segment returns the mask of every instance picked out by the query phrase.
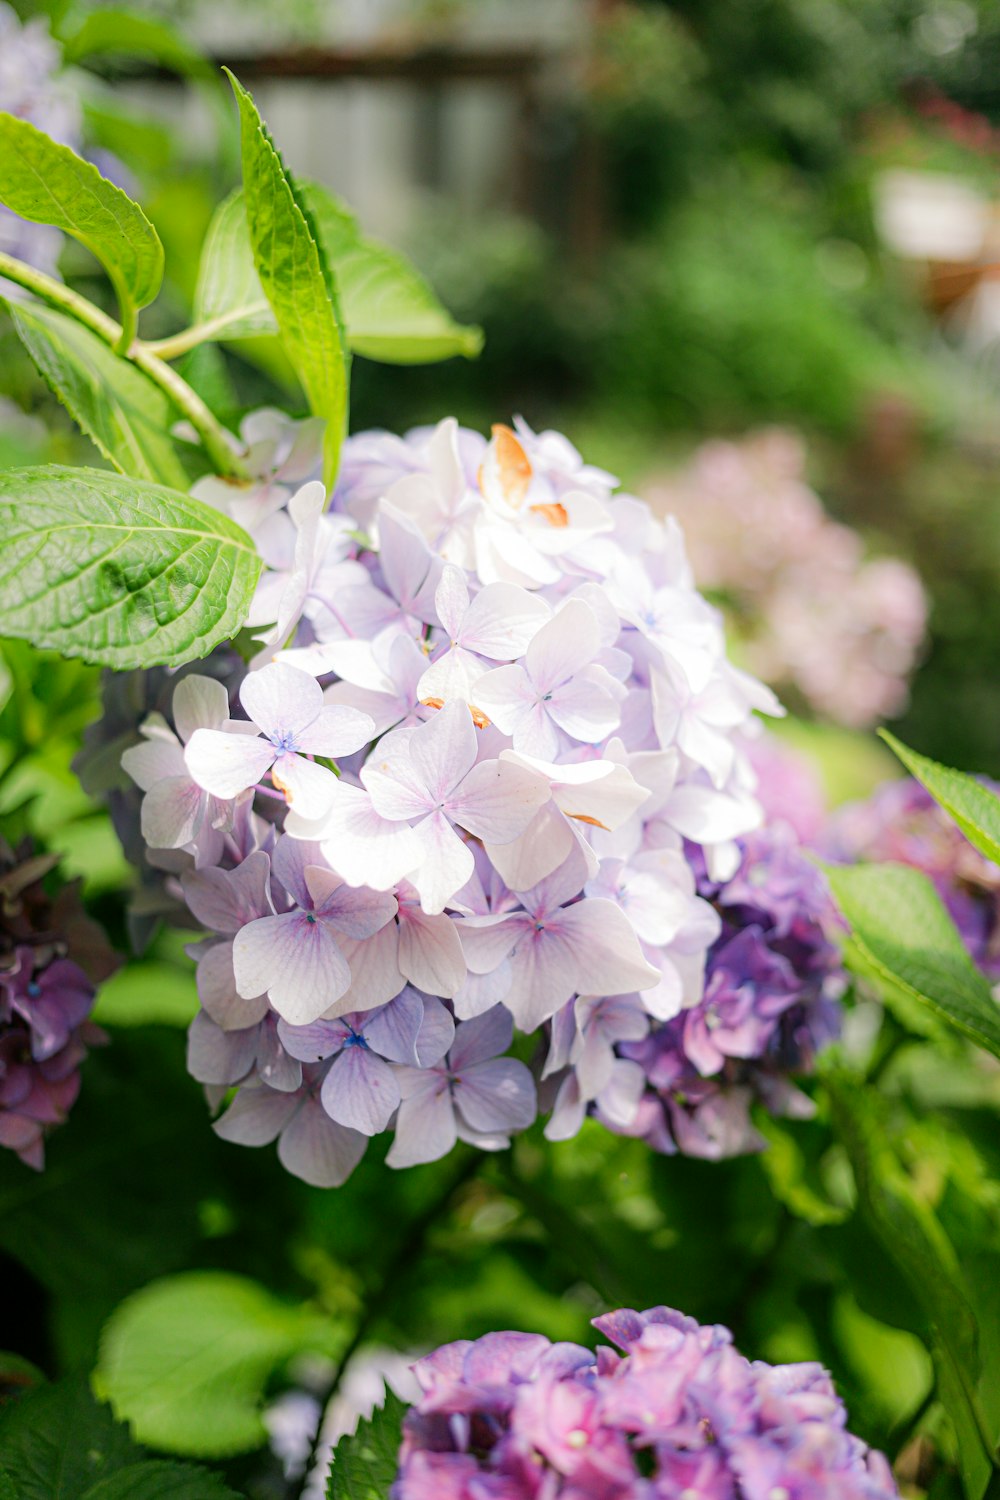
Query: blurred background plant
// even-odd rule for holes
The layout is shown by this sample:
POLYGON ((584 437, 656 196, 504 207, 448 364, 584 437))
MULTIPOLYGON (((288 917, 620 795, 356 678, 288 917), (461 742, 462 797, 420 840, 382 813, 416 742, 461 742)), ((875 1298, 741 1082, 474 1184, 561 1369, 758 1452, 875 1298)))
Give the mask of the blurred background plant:
MULTIPOLYGON (((903 738, 949 763, 1000 775, 1000 691, 994 642, 1000 627, 1000 298, 998 213, 1000 14, 989 0, 606 0, 310 0, 158 3, 112 11, 71 0, 16 0, 36 57, 86 151, 137 189, 167 249, 168 293, 144 334, 164 337, 191 318, 199 247, 214 207, 239 178, 234 117, 219 85, 219 60, 252 86, 293 168, 340 191, 369 229, 410 251, 459 317, 486 330, 482 359, 414 370, 357 363, 351 424, 401 429, 451 413, 477 426, 519 410, 537 428, 551 423, 659 508, 681 514, 699 578, 730 614, 737 656, 775 682, 795 712, 763 770, 771 814, 804 819, 815 843, 828 802, 866 796, 892 765, 861 731, 896 714, 903 738)), ((313 1420, 346 1353, 379 1345, 404 1352, 511 1326, 587 1341, 587 1318, 609 1305, 669 1302, 702 1319, 728 1322, 746 1352, 766 1359, 819 1358, 833 1370, 861 1436, 887 1449, 916 1493, 957 1496, 960 1447, 929 1352, 939 1317, 900 1270, 861 1183, 878 1151, 907 1182, 906 1209, 931 1244, 948 1243, 989 1333, 983 1389, 1000 1390, 995 1258, 1000 1245, 995 1066, 958 1042, 864 1000, 851 1014, 843 1045, 857 1088, 820 1077, 813 1120, 754 1119, 770 1143, 765 1154, 718 1163, 660 1156, 589 1121, 576 1141, 549 1146, 533 1133, 487 1164, 461 1155, 390 1179, 376 1156, 337 1194, 321 1194, 211 1136, 201 1101, 184 1073, 182 1029, 197 1005, 181 933, 164 932, 101 991, 94 1016, 113 1041, 85 1063, 83 1093, 39 1183, 0 1160, 0 1237, 8 1292, 36 1314, 22 1351, 47 1371, 90 1371, 106 1325, 102 1371, 152 1446, 223 1460, 227 1479, 256 1500, 296 1495, 311 1433, 279 1404, 269 1453, 257 1406, 293 1386, 313 1420), (274 1306, 241 1303, 249 1277, 318 1311, 321 1320, 275 1335, 274 1306), (143 1409, 132 1351, 140 1340, 168 1372, 143 1409), (248 1330, 235 1402, 219 1401, 234 1372, 218 1355, 233 1327, 248 1330), (189 1279, 212 1275, 214 1322, 204 1322, 189 1279), (861 1126, 849 1140, 830 1123, 852 1109, 861 1126), (187 1388, 174 1374, 194 1357, 205 1374, 187 1388), (201 1403, 201 1447, 189 1439, 201 1403)), ((128 871, 106 815, 80 789, 69 764, 100 704, 96 671, 5 644, 0 692, 0 814, 11 843, 27 834, 55 853, 123 951, 128 871)), ((8 323, 0 320, 0 463, 98 461, 26 362, 8 323)), ((196 350, 181 369, 231 419, 294 388, 273 338, 196 350)), ((15 92, 23 80, 6 21, 0 29, 0 108, 34 109, 15 92)), ((99 301, 102 286, 81 249, 57 249, 59 274, 99 301)))

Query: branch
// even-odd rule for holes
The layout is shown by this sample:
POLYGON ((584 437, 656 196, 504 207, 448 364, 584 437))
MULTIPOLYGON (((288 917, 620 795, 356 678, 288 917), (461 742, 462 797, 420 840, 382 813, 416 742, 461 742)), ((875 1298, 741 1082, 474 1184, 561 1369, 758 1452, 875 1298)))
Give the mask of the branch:
POLYGON ((88 300, 58 281, 0 251, 0 276, 26 288, 48 304, 64 312, 89 329, 114 350, 132 362, 163 390, 195 429, 217 473, 236 478, 246 478, 246 472, 227 440, 225 431, 203 400, 173 369, 140 343, 132 342, 126 351, 121 345, 131 330, 123 327, 88 300))

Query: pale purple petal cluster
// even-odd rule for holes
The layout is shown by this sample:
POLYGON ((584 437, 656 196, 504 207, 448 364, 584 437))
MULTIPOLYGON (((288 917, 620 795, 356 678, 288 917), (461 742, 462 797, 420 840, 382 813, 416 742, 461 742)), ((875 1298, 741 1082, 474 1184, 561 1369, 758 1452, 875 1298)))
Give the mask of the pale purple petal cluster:
MULTIPOLYGON (((895 862, 915 868, 930 877, 976 963, 994 980, 1000 980, 1000 869, 972 846, 955 823, 918 781, 906 778, 883 783, 866 801, 842 807, 830 820, 821 842, 822 854, 837 862, 895 862)), ((984 782, 995 792, 1000 792, 996 783, 984 782)))
POLYGON ((150 714, 121 762, 144 795, 140 816, 151 859, 179 873, 185 901, 206 936, 194 949, 202 1011, 190 1031, 190 1069, 219 1104, 236 1088, 216 1129, 250 1145, 276 1139, 284 1163, 314 1183, 342 1182, 374 1134, 394 1129, 390 1166, 434 1160, 460 1139, 498 1150, 537 1115, 536 1076, 510 1049, 515 1029, 550 1042, 544 1078, 559 1134, 571 1134, 591 1107, 621 1128, 635 1128, 644 1098, 644 1071, 622 1051, 702 1002, 705 956, 721 930, 717 910, 696 890, 695 867, 724 880, 738 869, 741 839, 762 820, 748 754, 756 711, 779 712, 772 694, 728 662, 720 616, 695 590, 677 525, 661 522, 556 434, 497 426, 488 440, 449 421, 400 439, 372 432, 347 440, 342 480, 329 508, 320 482, 318 429, 264 411, 243 424, 255 478, 242 486, 203 480, 198 491, 247 527, 267 564, 250 614, 263 649, 224 685, 192 673, 178 681, 168 715, 150 714))
POLYGON ((443 1346, 412 1367, 423 1393, 406 1415, 392 1500, 694 1500, 877 1500, 899 1494, 887 1461, 847 1430, 847 1412, 827 1372, 816 1362, 776 1366, 742 1357, 724 1326, 705 1326, 667 1307, 639 1313, 626 1309, 596 1318, 593 1325, 618 1348, 552 1344, 540 1335, 504 1331, 443 1346))
MULTIPOLYGON (((0 111, 23 118, 58 141, 79 151, 81 128, 79 101, 58 75, 61 64, 60 50, 49 33, 47 20, 40 17, 22 23, 14 9, 0 0, 0 111)), ((52 275, 64 239, 59 231, 46 225, 30 223, 0 205, 0 250, 52 275)))
POLYGON ((870 558, 857 531, 833 521, 805 479, 805 450, 794 434, 773 429, 740 443, 713 441, 698 450, 684 473, 650 487, 650 502, 676 515, 684 527, 694 567, 702 587, 721 592, 735 605, 748 665, 767 683, 802 698, 815 713, 851 728, 865 728, 904 710, 908 683, 925 638, 927 605, 921 583, 912 568, 896 558, 870 558))
POLYGON ((708 955, 704 992, 699 1003, 638 1039, 621 1036, 615 1052, 617 1070, 631 1069, 630 1083, 641 1095, 633 1120, 622 1123, 600 1093, 592 1107, 611 1129, 645 1138, 657 1150, 715 1159, 756 1149, 765 1144, 752 1124, 751 1107, 759 1102, 775 1114, 809 1115, 812 1102, 791 1082, 794 1075, 808 1074, 818 1051, 838 1035, 844 976, 838 947, 832 940, 835 917, 824 879, 786 825, 777 824, 743 840, 740 867, 728 882, 699 879, 699 892, 718 914, 722 928, 708 955))
POLYGON ((55 857, 36 854, 28 840, 14 851, 0 839, 0 1146, 14 1150, 28 1167, 43 1169, 46 1135, 65 1120, 81 1086, 79 1068, 89 1046, 103 1041, 103 1033, 88 1019, 94 1003, 97 981, 111 972, 115 961, 99 929, 83 915, 75 887, 64 886, 53 899, 45 884, 57 862, 55 857))

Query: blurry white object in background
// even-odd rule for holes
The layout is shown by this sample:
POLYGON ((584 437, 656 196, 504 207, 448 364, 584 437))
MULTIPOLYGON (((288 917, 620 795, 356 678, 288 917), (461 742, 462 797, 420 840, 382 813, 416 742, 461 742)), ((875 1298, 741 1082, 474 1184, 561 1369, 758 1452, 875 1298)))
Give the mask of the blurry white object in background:
POLYGON ((993 213, 989 201, 966 182, 950 175, 891 169, 878 174, 874 186, 874 205, 877 230, 887 247, 901 257, 915 260, 969 262, 976 260, 985 252, 993 213))

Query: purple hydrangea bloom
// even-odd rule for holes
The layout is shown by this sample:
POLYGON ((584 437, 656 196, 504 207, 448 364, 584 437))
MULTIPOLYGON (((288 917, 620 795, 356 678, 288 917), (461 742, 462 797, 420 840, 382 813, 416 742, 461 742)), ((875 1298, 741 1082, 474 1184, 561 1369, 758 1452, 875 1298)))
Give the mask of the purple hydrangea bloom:
POLYGON ((550 1134, 571 1135, 589 1111, 619 1129, 710 1155, 739 1146, 731 1112, 768 1089, 776 1106, 786 1072, 809 1053, 813 978, 828 964, 799 908, 812 902, 813 871, 771 852, 766 922, 744 865, 761 815, 748 754, 755 711, 781 712, 771 694, 728 662, 719 614, 695 590, 677 524, 658 520, 557 434, 497 426, 488 440, 449 421, 400 439, 374 433, 347 440, 341 484, 329 501, 319 481, 321 431, 265 411, 243 423, 250 479, 236 486, 202 480, 198 493, 242 521, 266 563, 249 618, 263 649, 217 683, 190 672, 159 698, 121 762, 139 789, 147 859, 165 872, 204 935, 193 949, 202 1011, 190 1029, 189 1066, 215 1107, 237 1088, 216 1128, 230 1140, 278 1142, 282 1161, 314 1183, 340 1181, 376 1132, 394 1128, 390 1166, 434 1160, 461 1139, 495 1150, 534 1120, 539 1098, 555 1107, 550 1134), (515 1029, 547 1041, 532 1069, 509 1053, 515 1029))
POLYGON ((723 1326, 705 1326, 666 1307, 639 1313, 625 1309, 594 1319, 594 1326, 618 1348, 599 1346, 595 1354, 575 1344, 552 1344, 540 1335, 510 1332, 445 1345, 412 1366, 423 1393, 406 1414, 392 1500, 661 1500, 879 1500, 899 1494, 886 1459, 847 1431, 847 1413, 825 1369, 814 1363, 779 1366, 744 1359, 723 1326))
POLYGON ((76 886, 65 886, 53 900, 44 883, 57 862, 55 857, 36 855, 27 841, 15 851, 0 839, 0 1145, 14 1150, 27 1165, 39 1170, 44 1166, 45 1139, 51 1129, 65 1120, 80 1088, 79 1067, 89 1046, 104 1041, 103 1032, 89 1021, 97 983, 112 971, 116 962, 99 928, 83 915, 76 886))
POLYGON ((742 840, 740 865, 729 881, 713 881, 703 869, 698 889, 719 914, 721 929, 707 957, 704 991, 699 1002, 636 1041, 623 1040, 616 1050, 619 1058, 641 1068, 645 1084, 634 1119, 623 1124, 596 1094, 591 1108, 610 1128, 645 1138, 656 1150, 717 1158, 756 1149, 764 1144, 751 1122, 750 1109, 757 1100, 776 1113, 811 1114, 811 1100, 793 1085, 792 1076, 809 1072, 817 1052, 840 1033, 840 996, 845 982, 839 950, 832 939, 837 919, 821 873, 805 854, 788 825, 776 825, 742 840))

